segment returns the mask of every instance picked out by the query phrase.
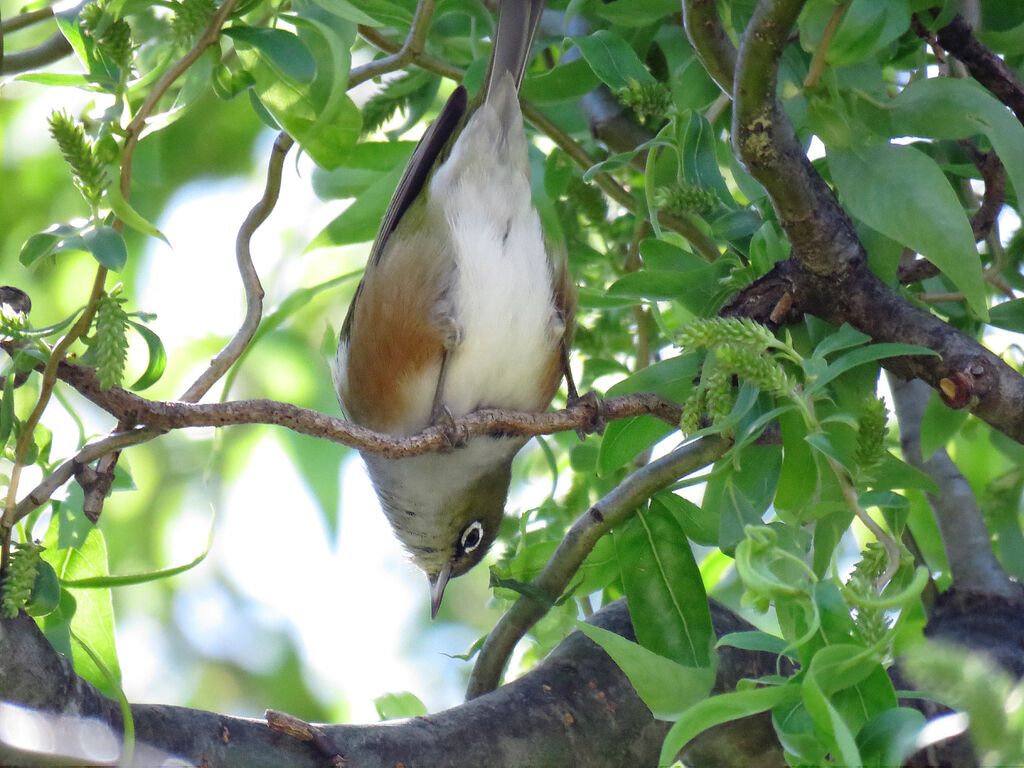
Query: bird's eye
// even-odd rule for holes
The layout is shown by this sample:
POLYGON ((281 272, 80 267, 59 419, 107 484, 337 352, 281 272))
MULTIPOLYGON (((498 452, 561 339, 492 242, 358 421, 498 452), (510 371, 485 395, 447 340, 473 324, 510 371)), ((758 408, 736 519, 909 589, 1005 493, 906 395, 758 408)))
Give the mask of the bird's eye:
POLYGON ((469 553, 476 549, 480 544, 483 538, 483 527, 480 521, 474 521, 462 531, 460 542, 460 547, 464 553, 469 553))

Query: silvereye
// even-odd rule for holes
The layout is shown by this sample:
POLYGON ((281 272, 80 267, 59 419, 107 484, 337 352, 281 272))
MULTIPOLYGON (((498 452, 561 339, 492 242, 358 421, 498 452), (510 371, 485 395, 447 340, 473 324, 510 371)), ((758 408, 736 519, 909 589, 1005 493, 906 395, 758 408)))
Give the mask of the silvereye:
MULTIPOLYGON (((500 5, 489 66, 480 94, 469 104, 464 87, 458 86, 417 146, 387 210, 341 332, 333 373, 341 407, 352 421, 382 433, 409 435, 480 408, 503 408, 537 412, 547 407, 565 371, 567 337, 572 320, 573 300, 564 260, 550 258, 538 214, 532 205, 526 139, 518 93, 544 0, 504 0, 500 5)), ((509 487, 512 459, 525 442, 524 438, 483 436, 447 451, 400 459, 363 455, 377 495, 396 535, 429 580, 432 617, 436 615, 448 580, 467 572, 484 557, 499 531, 509 487)))

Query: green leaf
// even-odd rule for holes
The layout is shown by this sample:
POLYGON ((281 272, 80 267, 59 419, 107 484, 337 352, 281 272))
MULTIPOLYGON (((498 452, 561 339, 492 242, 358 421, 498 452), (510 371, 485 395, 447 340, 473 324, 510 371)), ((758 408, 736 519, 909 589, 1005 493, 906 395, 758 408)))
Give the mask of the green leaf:
POLYGON ((35 582, 29 599, 25 607, 26 611, 30 616, 37 617, 45 616, 58 608, 61 595, 61 587, 55 570, 49 562, 41 560, 37 567, 35 582))
POLYGON ((880 768, 903 765, 909 756, 919 749, 917 744, 918 736, 926 724, 926 717, 918 710, 907 707, 896 707, 880 713, 867 722, 857 734, 856 741, 865 768, 880 768))
POLYGON ((141 391, 153 385, 162 376, 166 366, 167 359, 165 350, 162 341, 158 335, 145 325, 129 319, 129 324, 141 335, 145 342, 149 353, 147 367, 143 373, 129 388, 134 391, 141 391))
POLYGON ((986 135, 1002 162, 1018 196, 1024 194, 1024 127, 1000 101, 973 80, 954 78, 924 78, 908 85, 892 103, 891 114, 894 136, 916 136, 947 139, 969 138, 978 134, 986 135))
POLYGON ((615 25, 626 27, 642 27, 661 20, 666 16, 679 12, 679 3, 674 0, 616 0, 616 2, 600 4, 595 7, 595 12, 598 16, 615 25))
POLYGON ((610 30, 598 30, 590 35, 571 38, 581 51, 583 57, 600 80, 614 90, 628 87, 633 80, 642 84, 656 82, 625 39, 610 30))
POLYGON ((928 258, 963 292, 971 309, 982 319, 987 319, 986 291, 980 258, 966 213, 946 178, 933 160, 912 146, 904 145, 877 144, 865 146, 828 148, 828 164, 844 203, 854 216, 873 228, 928 258))
MULTIPOLYGON (((120 672, 115 645, 112 598, 109 590, 75 590, 65 590, 73 596, 76 607, 70 622, 70 631, 86 641, 116 681, 120 682, 120 672)), ((52 522, 42 543, 48 548, 43 554, 44 558, 53 565, 60 580, 73 580, 108 576, 107 551, 101 530, 93 527, 78 549, 59 549, 57 545, 57 526, 52 522)), ((109 695, 116 695, 106 676, 85 652, 76 647, 73 653, 75 671, 109 695)))
POLYGON ((15 375, 7 375, 4 380, 3 392, 0 396, 0 451, 1 453, 11 435, 14 422, 14 391, 15 375))
POLYGON ((717 546, 719 522, 716 511, 700 507, 687 499, 672 492, 666 491, 656 495, 654 499, 669 510, 683 530, 687 538, 700 545, 707 546, 717 546))
POLYGON ((212 522, 205 548, 199 555, 190 562, 177 566, 144 573, 121 575, 113 575, 106 573, 97 575, 78 577, 61 577, 61 586, 70 589, 106 589, 140 584, 173 577, 188 571, 203 562, 209 552, 213 535, 212 522))
POLYGON ((794 685, 757 688, 720 694, 697 702, 683 713, 669 731, 663 743, 659 765, 671 765, 679 752, 697 735, 717 725, 766 711, 782 704, 796 701, 800 695, 798 686, 794 685))
POLYGON ((787 643, 782 638, 759 631, 740 631, 727 634, 718 639, 716 647, 728 646, 751 651, 771 653, 777 655, 785 653, 787 649, 787 643))
POLYGON ((81 238, 88 250, 101 265, 116 272, 122 271, 127 262, 127 249, 122 235, 111 227, 102 225, 86 233, 81 238))
POLYGON ((120 191, 118 184, 111 184, 106 190, 106 198, 114 214, 128 226, 143 234, 157 238, 170 245, 166 237, 150 222, 140 214, 125 200, 120 191))
POLYGON ((393 194, 404 169, 400 166, 394 168, 391 172, 380 176, 347 208, 321 231, 307 247, 306 252, 323 247, 343 245, 372 241, 375 237, 388 204, 393 194))
POLYGON ((810 500, 818 486, 818 468, 810 445, 806 440, 807 430, 802 417, 797 411, 789 411, 780 415, 779 420, 783 443, 783 458, 774 505, 781 511, 795 514, 799 512, 810 500))
POLYGON ((623 466, 632 461, 640 454, 673 432, 675 428, 651 416, 638 416, 610 423, 601 441, 597 467, 598 474, 603 477, 607 477, 623 466))
POLYGON ((249 48, 259 52, 263 60, 280 76, 297 83, 311 83, 317 72, 316 61, 305 44, 294 34, 282 29, 263 27, 255 27, 237 24, 222 30, 222 34, 231 38, 244 49, 249 48))
POLYGON ((871 345, 850 351, 843 355, 827 366, 823 373, 806 387, 808 393, 820 391, 824 386, 840 375, 860 365, 892 357, 908 355, 916 355, 939 356, 936 351, 918 345, 886 342, 871 345))
POLYGON ((526 78, 522 87, 522 97, 532 103, 541 105, 570 101, 575 102, 598 85, 600 81, 586 61, 581 58, 565 64, 561 64, 541 74, 526 78))
POLYGON ((578 622, 577 626, 580 631, 603 648, 628 677, 633 687, 657 719, 671 719, 706 698, 714 685, 715 671, 707 667, 688 667, 661 656, 612 632, 584 622, 578 622))
POLYGON ((1024 299, 1015 299, 1004 301, 994 306, 990 310, 989 324, 1001 328, 1020 333, 1024 333, 1024 299))
POLYGON ((714 635, 706 596, 701 575, 684 532, 662 500, 653 499, 649 508, 638 510, 634 518, 615 530, 614 539, 633 625, 639 642, 645 647, 660 655, 689 667, 708 667, 712 662, 712 646, 714 635))
POLYGON ((717 159, 718 133, 701 114, 691 110, 688 117, 684 116, 679 120, 682 133, 678 143, 683 176, 688 182, 704 189, 713 190, 724 205, 734 206, 735 202, 722 175, 717 159))
POLYGON ((863 345, 871 341, 871 337, 855 329, 846 322, 841 327, 823 338, 814 348, 814 357, 825 357, 831 353, 852 347, 863 345))
POLYGON ((381 720, 386 720, 411 717, 419 717, 428 714, 428 710, 421 700, 412 693, 407 691, 395 693, 387 693, 373 699, 377 713, 381 720))

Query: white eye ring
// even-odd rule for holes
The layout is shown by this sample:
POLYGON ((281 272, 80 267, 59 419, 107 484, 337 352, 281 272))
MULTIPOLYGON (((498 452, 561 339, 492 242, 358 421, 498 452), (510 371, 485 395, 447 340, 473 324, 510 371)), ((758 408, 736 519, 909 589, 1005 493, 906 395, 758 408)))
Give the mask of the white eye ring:
POLYGON ((464 529, 460 539, 460 544, 463 552, 468 553, 473 551, 479 546, 483 539, 483 527, 480 521, 474 521, 464 529))

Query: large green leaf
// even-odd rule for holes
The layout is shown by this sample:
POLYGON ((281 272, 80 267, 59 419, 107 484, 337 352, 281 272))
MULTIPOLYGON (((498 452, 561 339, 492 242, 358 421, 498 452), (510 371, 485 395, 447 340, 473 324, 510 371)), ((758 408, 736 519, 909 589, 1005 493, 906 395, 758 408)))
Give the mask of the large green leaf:
POLYGON ((633 625, 639 642, 646 648, 686 666, 707 667, 711 662, 714 635, 702 578, 685 534, 670 510, 656 497, 648 508, 638 510, 635 517, 615 531, 614 538, 633 625))
POLYGON ((969 305, 980 318, 987 319, 986 292, 980 257, 975 247, 975 240, 965 212, 947 179, 932 159, 915 148, 907 145, 874 144, 854 147, 828 147, 828 164, 844 203, 852 214, 873 228, 928 258, 962 291, 969 305))
POLYGON ((573 38, 573 42, 578 46, 584 58, 599 79, 611 88, 615 90, 628 87, 633 80, 640 83, 651 83, 655 81, 626 40, 610 30, 599 30, 589 35, 573 38))
POLYGON ((992 94, 970 79, 941 77, 919 80, 908 85, 892 103, 893 136, 916 136, 946 139, 968 138, 980 134, 986 136, 1005 167, 1008 175, 1018 195, 1024 194, 1024 126, 992 94))
POLYGON ((688 708, 706 698, 714 684, 715 670, 709 667, 688 667, 659 655, 610 631, 593 625, 580 622, 577 627, 588 637, 602 647, 623 671, 654 716, 660 719, 672 719, 688 708))

